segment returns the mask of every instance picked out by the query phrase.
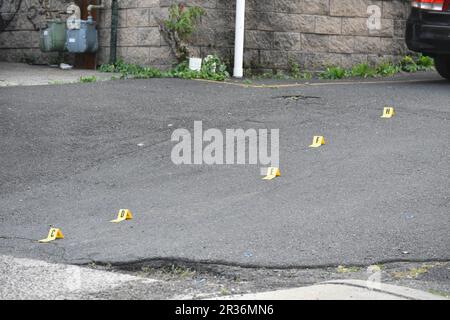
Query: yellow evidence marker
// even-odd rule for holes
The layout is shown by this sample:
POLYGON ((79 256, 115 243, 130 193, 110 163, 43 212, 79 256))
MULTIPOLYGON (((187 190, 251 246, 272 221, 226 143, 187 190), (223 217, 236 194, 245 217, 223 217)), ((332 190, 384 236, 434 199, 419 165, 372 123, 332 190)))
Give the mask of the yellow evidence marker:
POLYGON ((391 118, 396 114, 394 108, 392 107, 385 107, 383 111, 383 116, 382 114, 381 118, 391 118))
POLYGON ((277 177, 281 176, 280 169, 276 167, 269 167, 267 170, 267 175, 262 179, 265 180, 271 180, 277 177))
POLYGON ((60 229, 56 228, 51 228, 46 239, 39 240, 40 243, 47 243, 53 241, 57 239, 64 239, 64 235, 62 233, 60 229))
POLYGON ((320 146, 325 145, 325 138, 322 136, 314 136, 313 141, 313 142, 309 147, 315 148, 322 147, 320 146))
POLYGON ((113 220, 112 220, 109 222, 118 223, 126 220, 130 220, 133 218, 132 215, 131 211, 127 209, 121 209, 118 214, 117 218, 113 220))

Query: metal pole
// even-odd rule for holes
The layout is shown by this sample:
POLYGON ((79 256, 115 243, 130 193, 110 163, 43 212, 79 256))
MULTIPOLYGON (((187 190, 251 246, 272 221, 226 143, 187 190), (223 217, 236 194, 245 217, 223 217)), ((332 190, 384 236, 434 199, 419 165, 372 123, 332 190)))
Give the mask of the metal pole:
POLYGON ((236 19, 235 42, 234 75, 233 73, 234 77, 239 78, 243 78, 243 61, 244 45, 245 23, 245 0, 236 0, 236 19))
POLYGON ((118 17, 118 0, 112 0, 111 7, 112 11, 111 16, 111 29, 110 50, 110 55, 109 64, 115 64, 117 60, 117 39, 118 17))

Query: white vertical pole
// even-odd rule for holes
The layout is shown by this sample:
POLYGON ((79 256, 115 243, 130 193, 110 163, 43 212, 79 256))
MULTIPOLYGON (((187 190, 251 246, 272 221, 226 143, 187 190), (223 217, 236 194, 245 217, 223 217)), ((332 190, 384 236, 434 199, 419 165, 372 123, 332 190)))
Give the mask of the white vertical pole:
POLYGON ((243 58, 244 48, 245 14, 245 0, 236 0, 236 19, 235 42, 235 49, 234 72, 234 77, 239 78, 243 78, 243 58))

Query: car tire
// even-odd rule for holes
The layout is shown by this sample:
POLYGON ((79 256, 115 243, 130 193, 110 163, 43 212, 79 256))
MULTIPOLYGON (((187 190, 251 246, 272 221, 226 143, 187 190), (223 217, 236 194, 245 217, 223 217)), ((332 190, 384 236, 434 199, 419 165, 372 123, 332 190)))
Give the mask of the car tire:
POLYGON ((440 75, 448 80, 450 80, 450 56, 445 55, 435 56, 435 67, 438 72, 440 75))

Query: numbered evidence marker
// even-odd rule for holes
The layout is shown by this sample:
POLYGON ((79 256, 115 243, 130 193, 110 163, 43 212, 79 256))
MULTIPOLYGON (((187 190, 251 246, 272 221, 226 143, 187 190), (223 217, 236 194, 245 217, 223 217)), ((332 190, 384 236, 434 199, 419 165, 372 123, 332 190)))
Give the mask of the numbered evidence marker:
POLYGON ((310 147, 315 148, 317 148, 323 145, 325 145, 325 138, 322 136, 314 136, 313 141, 313 142, 310 146, 310 147))
POLYGON ((267 175, 262 179, 267 180, 271 180, 277 177, 281 176, 280 169, 276 167, 269 167, 267 170, 267 175))
POLYGON ((383 116, 382 114, 381 118, 391 118, 396 114, 394 108, 392 107, 385 107, 383 111, 383 116))
POLYGON ((40 243, 47 243, 53 241, 57 239, 64 239, 64 235, 62 233, 60 229, 56 228, 51 228, 46 239, 39 240, 40 243))
POLYGON ((110 221, 114 223, 119 223, 119 222, 127 220, 131 220, 133 218, 132 215, 131 211, 127 209, 121 209, 118 214, 117 218, 113 220, 110 221))

